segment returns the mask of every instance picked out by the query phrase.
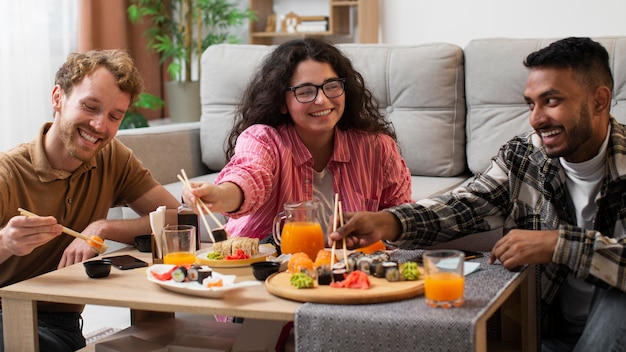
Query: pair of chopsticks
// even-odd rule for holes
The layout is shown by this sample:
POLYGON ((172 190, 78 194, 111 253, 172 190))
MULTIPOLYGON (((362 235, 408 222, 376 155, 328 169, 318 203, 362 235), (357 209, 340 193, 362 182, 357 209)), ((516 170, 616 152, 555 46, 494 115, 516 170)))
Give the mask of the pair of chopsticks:
MULTIPOLYGON (((84 240, 93 248, 99 253, 105 252, 108 247, 101 238, 96 236, 88 237, 78 232, 64 226, 62 226, 63 232, 74 237, 84 240)), ((39 216, 22 208, 18 208, 20 215, 27 216, 39 216)))
MULTIPOLYGON (((208 214, 219 227, 218 229, 224 229, 223 225, 211 211, 201 199, 197 198, 195 204, 199 214, 210 236, 212 243, 215 244, 215 239, 212 232, 207 220, 202 214, 208 214)), ((184 169, 181 169, 181 174, 177 175, 178 179, 190 190, 192 189, 188 178, 184 169)))
MULTIPOLYGON (((341 201, 339 201, 339 197, 338 193, 335 193, 333 215, 333 232, 337 231, 337 220, 339 220, 340 226, 344 225, 342 206, 341 201)), ((348 270, 348 265, 347 267, 348 259, 345 236, 342 240, 343 253, 344 257, 344 261, 346 264, 346 270, 348 270)), ((331 271, 334 264, 335 253, 336 245, 336 241, 333 241, 331 251, 331 271)))

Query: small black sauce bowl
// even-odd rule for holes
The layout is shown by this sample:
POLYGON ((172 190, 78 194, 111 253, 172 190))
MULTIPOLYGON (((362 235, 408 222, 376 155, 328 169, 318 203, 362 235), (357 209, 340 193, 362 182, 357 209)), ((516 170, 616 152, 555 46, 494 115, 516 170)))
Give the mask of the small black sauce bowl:
POLYGON ((87 274, 90 278, 100 278, 109 276, 112 264, 110 260, 102 259, 98 259, 100 260, 95 260, 87 261, 83 263, 87 274))
POLYGON ((279 271, 280 267, 280 263, 276 262, 265 261, 263 262, 256 262, 251 264, 253 274, 256 279, 260 281, 265 281, 270 275, 279 271))
POLYGON ((134 238, 135 244, 136 247, 139 252, 151 252, 151 248, 152 236, 151 234, 144 234, 146 235, 141 235, 137 236, 134 238))

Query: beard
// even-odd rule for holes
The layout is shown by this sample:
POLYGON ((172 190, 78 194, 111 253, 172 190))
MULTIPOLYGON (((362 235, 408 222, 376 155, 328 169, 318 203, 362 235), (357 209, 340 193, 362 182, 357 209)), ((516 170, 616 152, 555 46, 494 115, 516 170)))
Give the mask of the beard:
POLYGON ((98 151, 102 149, 102 145, 104 145, 101 140, 101 145, 96 148, 90 148, 83 146, 80 140, 82 138, 79 134, 79 126, 69 123, 63 123, 60 134, 63 145, 68 154, 73 158, 82 162, 88 162, 98 151))
POLYGON ((561 148, 554 149, 550 150, 546 149, 547 157, 554 158, 562 157, 567 160, 569 156, 573 155, 580 150, 584 143, 590 139, 592 134, 591 115, 585 107, 583 103, 581 103, 579 117, 576 124, 566 131, 567 133, 567 137, 566 144, 561 148))

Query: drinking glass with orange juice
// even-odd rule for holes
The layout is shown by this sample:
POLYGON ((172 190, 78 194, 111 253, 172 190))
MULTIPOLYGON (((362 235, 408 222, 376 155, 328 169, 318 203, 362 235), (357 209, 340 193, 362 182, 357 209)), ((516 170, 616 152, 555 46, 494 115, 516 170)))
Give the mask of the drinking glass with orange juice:
POLYGON ((464 274, 463 270, 464 260, 464 253, 456 250, 447 250, 438 250, 426 251, 423 256, 424 269, 425 273, 424 286, 426 303, 430 306, 448 308, 461 306, 464 302, 464 274))
POLYGON ((273 236, 275 241, 281 248, 281 252, 287 254, 292 254, 300 252, 304 252, 314 261, 318 252, 324 248, 324 235, 318 217, 319 200, 315 199, 309 201, 286 203, 284 206, 284 212, 279 213, 275 218, 273 224, 273 236))
POLYGON ((163 264, 188 265, 194 264, 196 260, 196 228, 191 225, 168 225, 163 230, 163 264))

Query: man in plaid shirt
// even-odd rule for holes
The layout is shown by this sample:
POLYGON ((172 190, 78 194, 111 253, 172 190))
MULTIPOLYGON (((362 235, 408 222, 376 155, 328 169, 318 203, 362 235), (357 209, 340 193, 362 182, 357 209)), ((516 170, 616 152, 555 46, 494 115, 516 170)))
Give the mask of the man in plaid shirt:
POLYGON ((331 240, 346 238, 348 247, 361 247, 382 239, 402 248, 417 248, 492 229, 504 221, 505 236, 496 243, 491 253, 490 262, 499 261, 508 269, 513 270, 528 264, 537 264, 541 273, 538 283, 541 289, 542 351, 597 351, 624 350, 626 343, 625 327, 620 323, 626 315, 626 238, 626 126, 619 124, 610 114, 613 84, 608 54, 604 47, 588 38, 566 38, 530 54, 523 63, 529 70, 524 97, 530 109, 530 122, 534 131, 515 137, 502 147, 486 171, 475 176, 472 182, 441 196, 395 207, 379 212, 346 214, 347 223, 330 236, 331 240))

